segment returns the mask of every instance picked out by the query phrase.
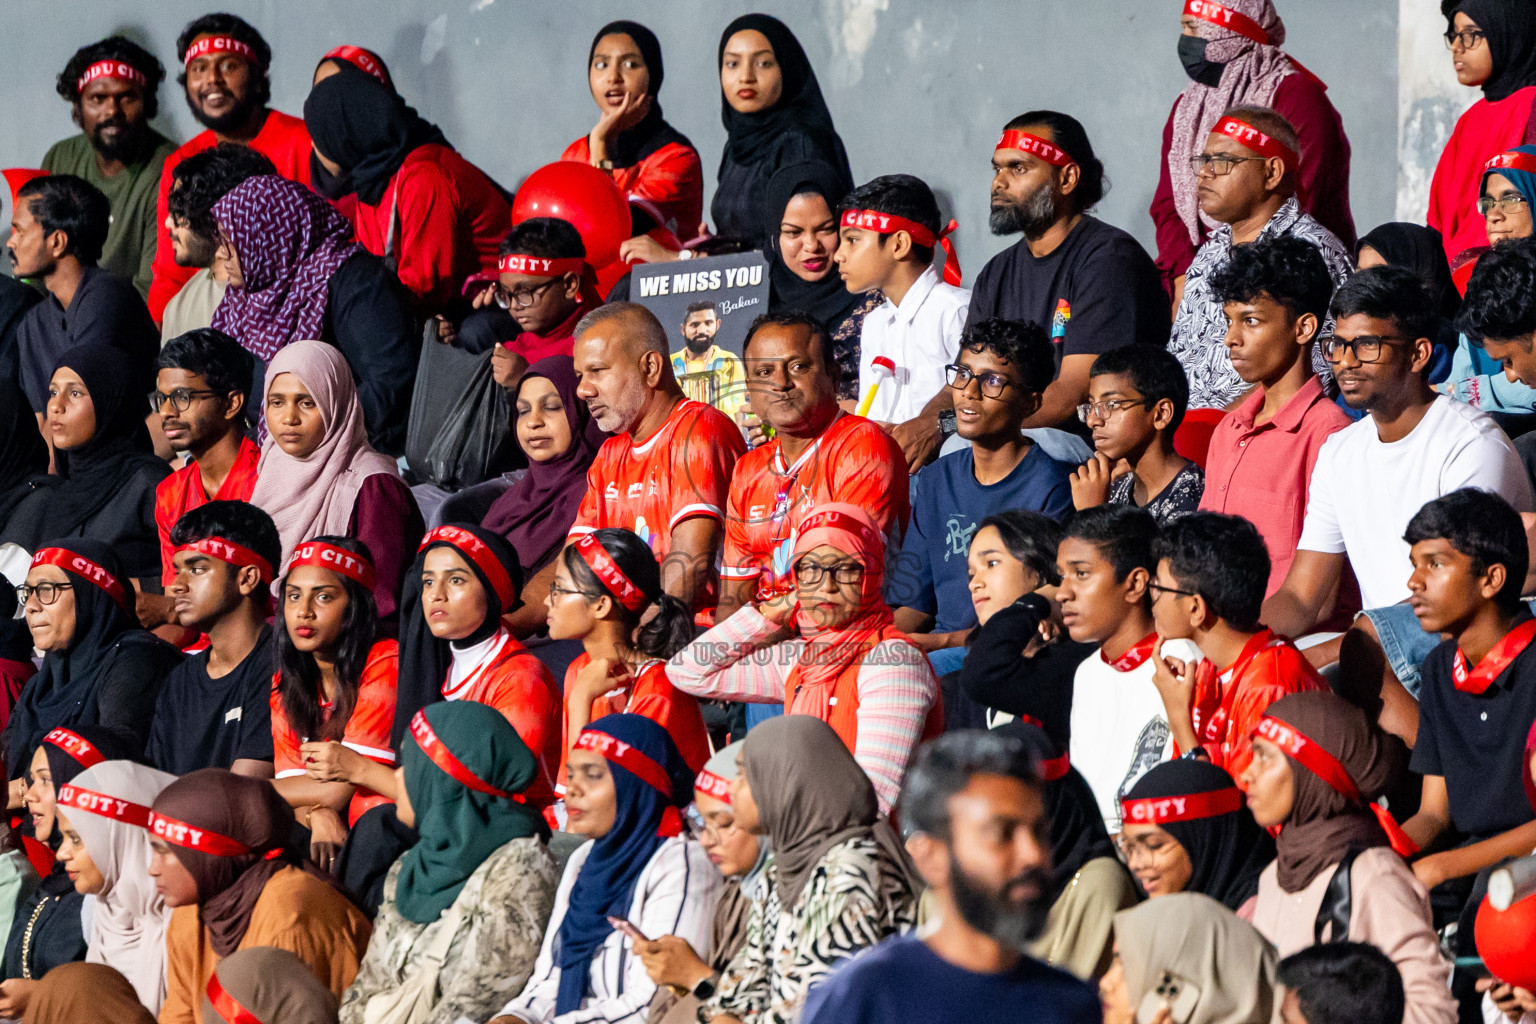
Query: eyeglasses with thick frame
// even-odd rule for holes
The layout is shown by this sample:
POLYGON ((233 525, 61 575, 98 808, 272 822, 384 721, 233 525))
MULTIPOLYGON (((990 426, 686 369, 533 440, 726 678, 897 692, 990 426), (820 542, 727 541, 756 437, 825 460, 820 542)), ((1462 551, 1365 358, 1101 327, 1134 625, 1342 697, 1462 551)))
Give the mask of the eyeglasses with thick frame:
POLYGON ((151 413, 160 413, 166 404, 170 404, 176 412, 184 412, 188 410, 195 399, 214 397, 220 397, 220 392, 202 389, 176 388, 168 392, 152 391, 148 397, 151 413))
POLYGON ((15 587, 18 600, 24 606, 35 593, 40 604, 44 606, 52 606, 57 600, 60 592, 74 587, 73 583, 57 583, 49 581, 45 581, 35 585, 21 584, 15 587))
POLYGON ((794 564, 794 572, 797 583, 802 586, 810 588, 821 585, 829 573, 838 585, 854 585, 861 582, 866 570, 864 565, 855 561, 826 564, 806 558, 794 564))
POLYGON ((1078 417, 1082 422, 1087 423, 1090 417, 1097 417, 1101 422, 1106 422, 1121 411, 1139 405, 1145 405, 1147 400, 1143 397, 1134 399, 1114 399, 1098 402, 1082 403, 1076 407, 1078 417))
POLYGON ((1149 580, 1147 584, 1148 590, 1154 593, 1152 599, 1154 602, 1163 594, 1172 594, 1177 596, 1196 597, 1200 596, 1197 592, 1170 587, 1159 584, 1153 580, 1149 580))
POLYGON ((1213 176, 1223 177, 1231 174, 1238 163, 1250 161, 1267 161, 1267 157, 1258 156, 1242 157, 1225 154, 1202 154, 1190 158, 1189 163, 1194 174, 1197 178, 1208 169, 1213 176))
POLYGON ((493 286, 494 300, 502 309, 525 308, 534 305, 545 291, 554 285, 563 281, 564 277, 556 277, 534 287, 520 287, 509 292, 499 282, 493 286))
POLYGON ((1351 339, 1332 337, 1322 342, 1321 346, 1324 355, 1330 362, 1337 361, 1347 349, 1358 362, 1364 365, 1380 361, 1383 349, 1396 342, 1406 342, 1410 339, 1399 336, 1372 336, 1366 335, 1351 339))
POLYGON ((1449 29, 1443 36, 1447 50, 1454 50, 1459 42, 1462 51, 1471 50, 1480 45, 1486 37, 1486 33, 1476 28, 1459 31, 1449 29))
POLYGON ((991 372, 978 374, 965 367, 955 364, 948 364, 944 367, 946 374, 946 380, 949 387, 962 392, 967 390, 972 380, 978 380, 983 397, 1000 398, 1008 386, 1019 386, 1002 374, 991 372))

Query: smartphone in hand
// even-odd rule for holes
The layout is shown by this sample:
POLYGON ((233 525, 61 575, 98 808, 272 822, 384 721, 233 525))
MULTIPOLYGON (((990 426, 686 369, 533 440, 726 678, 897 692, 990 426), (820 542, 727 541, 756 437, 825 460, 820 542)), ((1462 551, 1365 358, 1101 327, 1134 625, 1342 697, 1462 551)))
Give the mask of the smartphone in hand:
POLYGON ((650 941, 638 927, 628 920, 616 917, 610 916, 606 919, 613 928, 635 941, 644 942, 650 941))

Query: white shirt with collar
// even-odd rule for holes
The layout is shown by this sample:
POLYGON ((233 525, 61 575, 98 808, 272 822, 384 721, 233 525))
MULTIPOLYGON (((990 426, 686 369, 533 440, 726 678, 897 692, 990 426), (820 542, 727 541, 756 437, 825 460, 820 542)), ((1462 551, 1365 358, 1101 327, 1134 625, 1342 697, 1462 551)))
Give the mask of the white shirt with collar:
POLYGON ((945 366, 955 361, 968 312, 971 290, 943 283, 936 268, 928 266, 903 297, 899 307, 888 298, 865 318, 860 341, 859 393, 861 402, 874 380, 872 360, 880 355, 890 359, 896 366, 895 378, 884 380, 867 417, 879 422, 901 423, 914 418, 946 383, 945 366))

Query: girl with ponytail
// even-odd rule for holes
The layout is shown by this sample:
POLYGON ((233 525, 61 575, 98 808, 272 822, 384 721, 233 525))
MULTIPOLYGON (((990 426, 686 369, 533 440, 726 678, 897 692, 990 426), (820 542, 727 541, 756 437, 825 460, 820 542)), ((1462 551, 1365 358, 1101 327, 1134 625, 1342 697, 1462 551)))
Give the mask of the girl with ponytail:
MULTIPOLYGON (((709 756, 708 737, 696 699, 677 690, 667 676, 665 662, 693 639, 693 614, 683 601, 662 591, 659 565, 647 544, 631 531, 606 527, 581 536, 562 551, 546 601, 550 637, 582 640, 584 651, 569 666, 564 681, 564 753, 587 725, 605 715, 626 712, 649 718, 666 728, 691 769, 699 771, 709 756)), ((557 778, 564 781, 564 756, 557 778)))

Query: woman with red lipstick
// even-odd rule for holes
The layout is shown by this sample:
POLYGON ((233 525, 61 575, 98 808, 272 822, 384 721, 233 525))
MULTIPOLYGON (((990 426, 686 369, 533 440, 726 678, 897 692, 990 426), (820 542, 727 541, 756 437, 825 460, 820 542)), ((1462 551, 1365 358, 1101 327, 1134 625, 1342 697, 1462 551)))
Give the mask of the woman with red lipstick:
POLYGON ((373 568, 366 546, 346 537, 323 536, 299 545, 279 586, 278 671, 274 674, 270 700, 276 788, 294 810, 297 820, 311 831, 311 854, 318 865, 329 871, 349 830, 365 812, 393 798, 392 790, 380 793, 347 781, 317 779, 308 771, 333 742, 392 770, 396 759, 389 738, 394 717, 398 644, 392 639, 377 639, 377 612, 372 598, 373 568))
POLYGON ((636 22, 620 20, 602 27, 594 38, 588 56, 589 87, 601 113, 595 126, 586 136, 571 143, 561 155, 562 160, 584 162, 609 174, 627 198, 645 200, 662 214, 664 227, 683 240, 695 236, 702 217, 703 178, 700 158, 692 143, 664 120, 658 95, 665 74, 659 42, 653 32, 636 22))
POLYGON ((824 164, 831 173, 837 201, 853 188, 853 178, 844 145, 836 130, 811 64, 795 35, 780 20, 764 14, 749 14, 733 20, 721 35, 718 57, 722 95, 722 119, 728 135, 719 170, 717 187, 711 207, 716 233, 764 246, 768 240, 761 212, 761 199, 771 178, 782 168, 806 162, 824 164))

